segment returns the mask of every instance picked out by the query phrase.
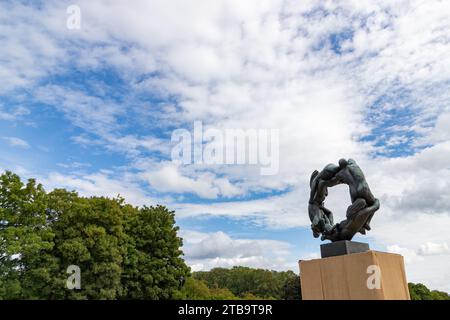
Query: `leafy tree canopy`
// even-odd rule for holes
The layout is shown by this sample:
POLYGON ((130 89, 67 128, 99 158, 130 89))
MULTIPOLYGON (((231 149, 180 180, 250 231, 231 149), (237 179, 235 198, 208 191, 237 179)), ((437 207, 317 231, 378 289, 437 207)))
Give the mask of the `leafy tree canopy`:
POLYGON ((137 208, 125 203, 123 198, 110 199, 103 197, 80 197, 77 193, 59 189, 46 193, 42 186, 31 179, 25 185, 18 176, 10 172, 0 175, 0 299, 170 299, 178 292, 181 279, 188 276, 189 270, 181 256, 182 239, 177 236, 178 229, 175 225, 174 212, 162 206, 137 208), (71 264, 80 267, 81 290, 69 290, 66 285, 68 277, 67 269, 71 264))
POLYGON ((196 272, 193 274, 194 278, 204 281, 210 288, 227 288, 236 296, 241 297, 254 295, 255 296, 268 299, 300 299, 300 281, 298 276, 292 271, 284 271, 280 272, 269 270, 244 267, 239 266, 230 269, 220 268, 215 268, 206 272, 196 272))
POLYGON ((432 291, 429 289, 424 285, 420 283, 416 284, 412 283, 408 283, 408 285, 410 293, 411 300, 450 300, 450 295, 447 293, 435 290, 432 291))

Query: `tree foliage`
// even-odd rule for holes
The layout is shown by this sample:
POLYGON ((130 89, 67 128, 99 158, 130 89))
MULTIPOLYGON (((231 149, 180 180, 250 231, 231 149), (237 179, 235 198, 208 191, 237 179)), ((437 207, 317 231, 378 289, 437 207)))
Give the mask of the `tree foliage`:
POLYGON ((234 267, 230 269, 220 268, 215 268, 206 272, 195 272, 193 275, 196 279, 205 281, 208 287, 227 288, 236 296, 241 297, 254 295, 261 298, 272 299, 292 299, 299 298, 299 278, 294 272, 290 271, 279 272, 270 270, 256 269, 245 267, 234 267))
POLYGON ((13 299, 20 298, 36 298, 42 292, 47 293, 50 288, 42 283, 50 280, 50 270, 55 262, 54 258, 42 253, 51 251, 54 246, 54 233, 48 221, 46 212, 47 202, 46 194, 42 186, 30 179, 25 185, 17 175, 7 172, 0 176, 0 296, 13 299), (46 260, 46 264, 41 263, 46 260))
POLYGON ((450 295, 447 293, 435 290, 432 291, 429 289, 424 285, 420 283, 416 284, 412 283, 408 283, 408 285, 410 293, 411 300, 450 300, 450 295))
POLYGON ((301 293, 300 278, 298 275, 294 275, 288 278, 287 278, 282 288, 282 294, 281 298, 285 300, 301 300, 301 293))
POLYGON ((182 288, 174 298, 182 300, 261 300, 265 298, 259 297, 251 293, 247 292, 241 296, 237 296, 232 293, 228 288, 220 288, 216 286, 210 287, 202 280, 197 279, 193 277, 189 277, 186 282, 182 288))
POLYGON ((135 210, 127 215, 126 231, 127 237, 127 252, 125 264, 125 290, 127 298, 136 299, 167 299, 171 298, 174 292, 168 288, 174 289, 179 287, 181 279, 187 276, 189 272, 188 268, 181 257, 182 253, 180 249, 182 244, 181 239, 177 237, 178 227, 174 227, 175 221, 173 212, 162 206, 155 207, 145 207, 140 210, 135 210))
POLYGON ((163 206, 138 208, 124 203, 122 198, 111 199, 102 197, 80 197, 77 193, 59 189, 46 193, 42 186, 30 179, 25 185, 17 175, 7 172, 0 176, 0 299, 169 299, 176 293, 180 285, 180 278, 188 276, 189 270, 181 256, 182 241, 177 235, 178 229, 175 225, 174 213, 163 206), (71 265, 77 265, 81 271, 81 290, 70 290, 65 286, 68 277, 67 268, 71 265))
POLYGON ((189 277, 182 288, 177 294, 174 298, 182 300, 234 300, 238 299, 229 289, 225 288, 209 288, 205 282, 201 280, 196 279, 192 277, 189 277))

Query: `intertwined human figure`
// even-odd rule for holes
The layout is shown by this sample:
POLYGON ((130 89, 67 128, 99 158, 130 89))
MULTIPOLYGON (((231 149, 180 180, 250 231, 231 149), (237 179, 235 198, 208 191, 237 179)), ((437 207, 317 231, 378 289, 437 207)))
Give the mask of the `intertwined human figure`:
POLYGON ((351 240, 357 232, 364 234, 370 229, 370 222, 375 212, 379 209, 380 205, 379 200, 374 197, 368 185, 364 175, 361 169, 353 159, 339 159, 339 165, 329 164, 320 172, 316 170, 311 174, 310 185, 311 189, 308 209, 310 218, 312 223, 311 226, 314 237, 318 237, 322 233, 321 240, 327 239, 332 241, 345 240, 351 240), (328 193, 328 188, 340 184, 347 184, 349 187, 350 196, 352 204, 347 208, 346 219, 335 225, 333 221, 333 215, 331 211, 324 207, 324 201, 328 193))

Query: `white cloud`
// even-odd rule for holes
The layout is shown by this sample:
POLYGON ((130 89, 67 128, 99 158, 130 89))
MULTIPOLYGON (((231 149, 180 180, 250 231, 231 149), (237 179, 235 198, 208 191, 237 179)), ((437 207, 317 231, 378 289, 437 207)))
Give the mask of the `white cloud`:
POLYGON ((120 131, 126 128, 124 125, 120 124, 118 119, 126 115, 126 109, 114 100, 106 98, 100 98, 94 95, 86 93, 82 91, 55 85, 49 85, 38 88, 34 93, 36 100, 52 106, 59 111, 76 126, 81 128, 94 137, 90 138, 82 135, 73 137, 73 141, 79 144, 87 146, 100 146, 108 150, 126 154, 132 157, 136 157, 143 152, 150 151, 166 154, 170 153, 170 144, 166 141, 151 135, 146 135, 122 134, 120 131))
POLYGON ((164 201, 166 199, 159 199, 158 202, 153 198, 145 193, 134 181, 130 181, 130 177, 126 175, 119 177, 112 177, 105 173, 101 173, 78 175, 66 175, 56 172, 52 172, 46 177, 39 179, 47 190, 51 190, 55 188, 65 188, 68 190, 74 190, 83 196, 104 196, 114 198, 118 196, 124 197, 128 202, 137 205, 155 205, 164 201))
POLYGON ((34 94, 37 101, 42 102, 55 107, 59 111, 60 111, 77 126, 83 128, 89 132, 93 132, 99 134, 105 133, 118 128, 118 124, 116 120, 119 115, 123 115, 125 111, 121 106, 114 102, 106 99, 93 96, 79 90, 74 90, 60 86, 54 85, 48 85, 38 88, 34 94))
POLYGON ((393 245, 387 246, 387 251, 391 253, 394 253, 402 255, 404 259, 406 264, 410 264, 421 260, 420 256, 419 258, 416 252, 407 248, 400 247, 400 246, 395 244, 393 245))
POLYGON ((15 147, 26 149, 29 149, 30 147, 29 143, 26 141, 20 138, 16 137, 3 137, 3 138, 10 146, 15 147))
POLYGON ((150 185, 156 190, 164 192, 189 193, 193 193, 205 198, 213 198, 217 197, 219 190, 212 185, 213 176, 206 174, 195 179, 184 176, 180 174, 177 167, 172 164, 164 165, 160 170, 153 172, 147 172, 143 174, 143 178, 147 180, 150 185))
POLYGON ((408 282, 423 283, 433 289, 439 289, 448 292, 450 288, 447 280, 450 275, 447 262, 448 258, 441 256, 447 254, 448 254, 448 247, 445 243, 439 244, 428 242, 420 246, 418 250, 416 250, 396 245, 387 246, 387 251, 390 252, 400 254, 404 257, 407 280, 408 282))
POLYGON ((209 199, 213 199, 219 196, 229 197, 237 195, 241 193, 240 189, 232 184, 230 182, 227 178, 217 178, 214 173, 209 172, 190 172, 191 176, 194 173, 195 178, 183 175, 180 171, 179 167, 171 163, 163 163, 155 170, 149 170, 145 171, 141 174, 142 178, 150 184, 153 189, 163 192, 184 193, 188 193, 195 194, 203 198, 209 199))
POLYGON ((5 108, 1 103, 0 106, 0 120, 3 120, 12 121, 20 119, 25 116, 30 114, 30 110, 28 108, 21 106, 13 108, 5 108))
POLYGON ((184 244, 183 251, 188 262, 196 271, 203 270, 208 270, 215 267, 230 267, 239 265, 253 267, 261 267, 279 270, 283 270, 290 268, 294 265, 288 258, 289 252, 291 247, 288 243, 280 241, 263 239, 236 239, 221 231, 210 233, 205 233, 187 230, 183 230, 180 235, 184 238, 184 244))
POLYGON ((57 163, 56 165, 62 168, 69 169, 78 169, 87 168, 93 166, 89 163, 86 163, 75 161, 68 163, 57 163))
POLYGON ((252 200, 232 201, 201 204, 179 203, 174 203, 170 205, 175 208, 179 217, 188 217, 204 215, 237 217, 244 217, 254 219, 271 228, 288 228, 304 226, 309 226, 310 223, 307 214, 307 208, 300 207, 306 194, 295 191, 283 195, 267 197, 260 199, 252 200), (298 213, 303 211, 305 214, 298 213))
POLYGON ((0 53, 0 59, 2 63, 0 67, 0 94, 21 87, 29 88, 37 81, 50 73, 56 69, 57 62, 64 61, 67 56, 65 49, 61 48, 54 37, 58 27, 63 30, 63 20, 60 12, 66 11, 59 11, 62 7, 55 8, 53 6, 56 2, 51 3, 46 10, 37 11, 36 7, 19 3, 2 2, 0 13, 0 31, 2 35, 2 49, 0 53), (54 23, 60 20, 60 25, 54 23))
POLYGON ((439 243, 427 242, 427 243, 421 246, 418 253, 421 255, 427 256, 436 255, 448 254, 450 251, 448 246, 447 243, 439 243))
POLYGON ((447 111, 439 115, 436 121, 435 127, 433 129, 430 133, 428 138, 426 142, 430 142, 434 143, 439 142, 444 142, 450 140, 450 112, 447 111))

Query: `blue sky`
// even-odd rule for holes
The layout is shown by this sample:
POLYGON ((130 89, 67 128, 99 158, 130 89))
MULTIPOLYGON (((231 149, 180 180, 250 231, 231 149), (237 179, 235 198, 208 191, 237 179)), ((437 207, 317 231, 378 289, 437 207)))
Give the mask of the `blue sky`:
MULTIPOLYGON (((354 240, 369 241, 372 249, 401 253, 405 258, 409 281, 426 283, 433 288, 450 291, 449 263, 450 111, 450 51, 448 3, 430 0, 426 6, 418 1, 274 1, 156 1, 83 1, 75 3, 62 1, 3 1, 0 5, 0 148, 0 169, 15 171, 24 178, 36 177, 48 189, 63 187, 76 190, 83 195, 124 196, 128 202, 138 205, 164 204, 175 210, 184 241, 185 258, 195 271, 214 267, 239 265, 297 271, 297 260, 318 257, 320 240, 312 238, 307 213, 310 172, 343 157, 356 159, 365 172, 373 193, 381 200, 381 207, 373 220, 373 231, 354 240), (182 127, 192 132, 195 121, 201 121, 206 129, 279 129, 279 169, 275 175, 261 176, 258 165, 179 165, 171 161, 172 133, 182 127), (66 9, 74 3, 80 9, 80 28, 69 29, 66 22, 74 17, 66 9)), ((337 220, 343 219, 350 201, 347 188, 340 186, 331 190, 326 205, 334 211, 337 220)))

